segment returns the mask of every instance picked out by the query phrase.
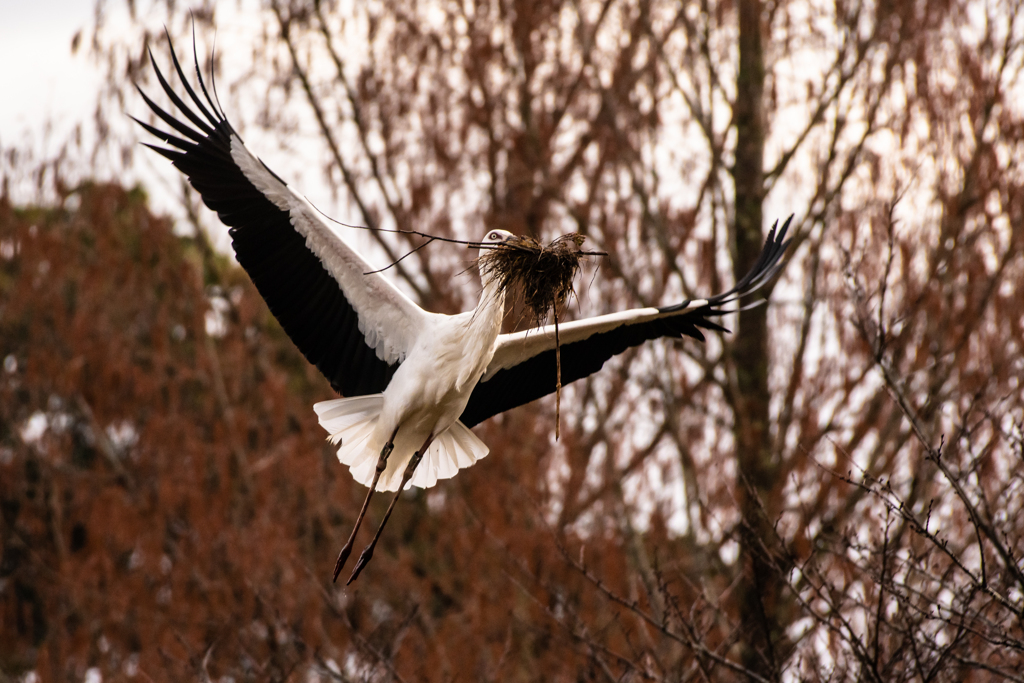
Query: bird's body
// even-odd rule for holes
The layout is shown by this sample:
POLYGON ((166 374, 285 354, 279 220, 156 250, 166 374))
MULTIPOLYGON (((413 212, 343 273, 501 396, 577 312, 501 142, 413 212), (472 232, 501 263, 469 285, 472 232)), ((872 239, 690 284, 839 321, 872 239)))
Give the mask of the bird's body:
MULTIPOLYGON (((492 359, 504 311, 504 295, 493 280, 485 279, 479 303, 474 310, 455 315, 430 314, 406 357, 379 398, 375 396, 325 401, 314 407, 331 440, 339 445, 339 459, 349 466, 355 480, 369 487, 372 480, 376 458, 392 433, 396 433, 393 452, 377 484, 377 490, 396 490, 406 466, 418 448, 430 437, 435 437, 410 483, 422 487, 432 486, 439 479, 452 477, 460 468, 471 465, 488 453, 487 447, 465 427, 457 422, 465 409, 473 391, 492 359)), ((489 235, 508 235, 502 231, 492 231, 489 235)))
MULTIPOLYGON (((172 49, 172 62, 191 103, 176 94, 151 58, 159 83, 185 120, 172 116, 142 93, 149 107, 174 133, 136 121, 171 147, 149 146, 172 161, 229 228, 235 254, 289 337, 343 397, 315 405, 318 416, 356 480, 370 488, 350 538, 339 558, 334 577, 345 562, 373 490, 401 490, 408 482, 426 488, 485 457, 489 449, 468 429, 493 415, 555 392, 558 381, 567 384, 595 373, 610 357, 655 338, 688 336, 703 341, 702 329, 725 331, 714 319, 729 312, 722 307, 758 290, 776 274, 788 243, 784 239, 788 223, 777 234, 773 227, 757 265, 730 290, 708 299, 624 311, 563 324, 558 332, 550 325, 511 334, 500 334, 505 298, 495 279, 482 272, 483 293, 475 310, 452 316, 425 312, 368 263, 310 204, 247 150, 197 73, 202 99, 189 84, 172 49), (556 373, 556 339, 560 339, 560 373, 556 373)), ((490 230, 480 245, 497 244, 512 237, 506 231, 490 230)), ((370 558, 376 536, 353 571, 352 581, 370 558)))

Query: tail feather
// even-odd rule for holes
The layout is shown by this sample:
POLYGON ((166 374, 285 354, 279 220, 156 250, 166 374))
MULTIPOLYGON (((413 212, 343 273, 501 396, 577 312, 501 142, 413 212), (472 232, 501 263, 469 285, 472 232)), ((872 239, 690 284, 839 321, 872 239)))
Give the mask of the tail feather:
MULTIPOLYGON (((354 480, 368 487, 372 482, 381 444, 375 443, 373 438, 383 404, 383 395, 377 394, 365 396, 338 399, 317 403, 314 407, 320 423, 329 433, 328 441, 338 446, 338 457, 342 464, 348 465, 354 480)), ((435 438, 410 481, 413 485, 422 488, 432 487, 441 479, 451 478, 461 469, 473 465, 488 454, 489 448, 459 421, 435 438)), ((377 485, 377 491, 397 491, 406 466, 418 444, 408 440, 400 429, 387 468, 382 474, 377 485)))
POLYGON ((317 414, 320 424, 331 434, 330 438, 333 443, 337 443, 345 437, 347 430, 362 423, 371 418, 375 421, 383 405, 383 398, 382 393, 351 398, 344 398, 320 402, 314 405, 314 410, 317 414))
POLYGON ((457 460, 456 463, 457 468, 464 468, 473 465, 477 460, 481 459, 487 455, 489 451, 488 447, 481 441, 464 425, 460 422, 456 422, 457 429, 448 430, 456 441, 458 446, 455 450, 457 460))
POLYGON ((457 422, 435 438, 428 451, 412 479, 412 484, 421 488, 428 488, 434 486, 438 480, 451 478, 461 469, 472 465, 490 453, 488 447, 466 427, 461 422, 457 422))

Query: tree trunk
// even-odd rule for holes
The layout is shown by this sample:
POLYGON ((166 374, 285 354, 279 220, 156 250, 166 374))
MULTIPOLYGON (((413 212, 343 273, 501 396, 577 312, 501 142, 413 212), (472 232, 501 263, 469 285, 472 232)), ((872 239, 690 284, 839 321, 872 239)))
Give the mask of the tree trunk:
MULTIPOLYGON (((742 514, 741 567, 744 576, 739 594, 742 632, 743 665, 770 680, 778 680, 781 664, 777 648, 783 633, 778 617, 780 578, 770 567, 764 550, 778 506, 775 500, 777 493, 778 461, 770 446, 768 425, 769 417, 768 360, 766 306, 742 312, 732 350, 736 380, 734 404, 736 413, 734 426, 739 478, 737 489, 742 514)), ((765 73, 761 0, 741 0, 738 5, 739 23, 739 68, 734 109, 737 132, 735 163, 732 173, 735 187, 734 272, 737 280, 752 268, 763 246, 764 144, 766 135, 763 99, 765 73)))

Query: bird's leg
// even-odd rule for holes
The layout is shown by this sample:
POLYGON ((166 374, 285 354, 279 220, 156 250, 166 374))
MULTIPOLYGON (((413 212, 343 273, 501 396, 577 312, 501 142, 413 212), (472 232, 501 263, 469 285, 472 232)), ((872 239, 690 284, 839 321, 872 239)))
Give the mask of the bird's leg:
POLYGON ((380 453, 372 481, 349 538, 339 553, 333 575, 333 581, 336 581, 339 574, 351 553, 356 535, 360 527, 379 479, 386 467, 388 458, 394 448, 394 440, 397 435, 398 427, 394 431, 380 453))
POLYGON ((351 584, 358 576, 371 559, 377 542, 402 492, 414 473, 433 439, 433 435, 430 435, 421 448, 412 457, 405 470, 401 483, 390 504, 372 540, 361 553, 346 585, 351 584))

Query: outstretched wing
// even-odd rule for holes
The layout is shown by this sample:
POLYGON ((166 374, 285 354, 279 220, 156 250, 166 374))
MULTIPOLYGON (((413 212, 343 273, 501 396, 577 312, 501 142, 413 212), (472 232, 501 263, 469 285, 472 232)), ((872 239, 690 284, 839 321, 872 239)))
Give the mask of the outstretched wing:
POLYGON ((382 392, 423 326, 428 315, 381 274, 366 274, 375 270, 328 225, 306 200, 290 190, 284 182, 249 151, 207 91, 197 64, 196 71, 202 99, 189 84, 171 45, 172 63, 190 102, 177 95, 149 55, 159 83, 183 118, 174 117, 139 90, 148 105, 173 133, 134 120, 170 147, 146 145, 171 160, 228 228, 238 260, 292 341, 345 397, 382 392))
MULTIPOLYGON (((561 375, 563 385, 588 376, 600 369, 608 359, 648 340, 664 337, 689 336, 704 341, 701 329, 726 331, 713 320, 729 312, 722 307, 758 290, 777 273, 789 242, 785 238, 791 218, 776 235, 777 224, 772 228, 758 261, 752 270, 731 290, 706 300, 688 301, 668 307, 634 309, 559 325, 559 338, 561 349, 561 375)), ((553 324, 520 332, 500 335, 495 354, 482 379, 475 389, 460 419, 466 426, 472 426, 494 415, 554 392, 556 383, 555 332, 553 324)))

